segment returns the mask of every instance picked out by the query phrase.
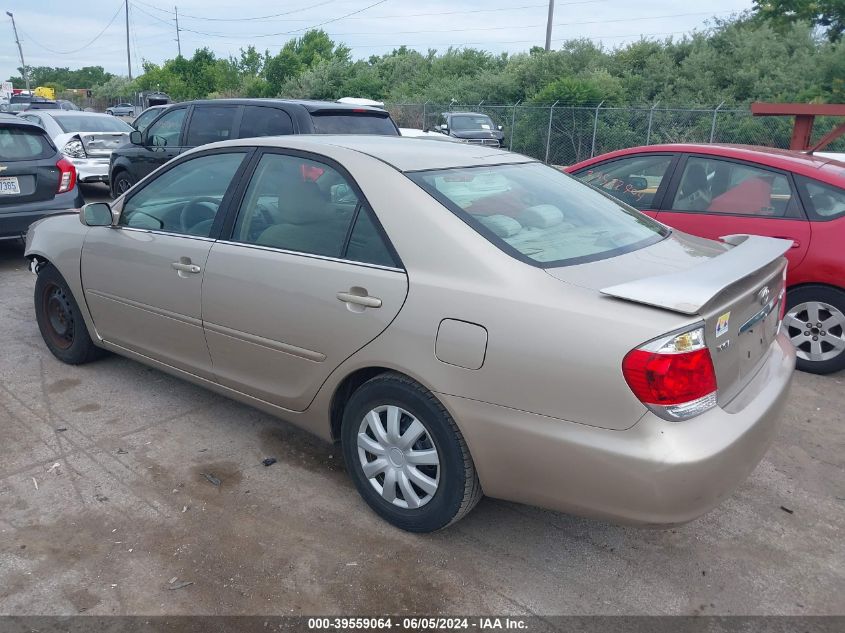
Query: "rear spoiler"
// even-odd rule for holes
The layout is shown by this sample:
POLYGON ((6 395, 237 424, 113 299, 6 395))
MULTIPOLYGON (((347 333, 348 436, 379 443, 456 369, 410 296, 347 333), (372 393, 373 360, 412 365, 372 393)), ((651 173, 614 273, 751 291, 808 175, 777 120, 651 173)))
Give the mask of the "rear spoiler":
POLYGON ((703 260, 700 265, 678 272, 645 278, 601 289, 603 294, 630 301, 662 308, 689 315, 697 314, 716 295, 728 286, 771 263, 790 249, 793 243, 789 240, 747 235, 729 235, 719 239, 733 247, 714 258, 703 260))

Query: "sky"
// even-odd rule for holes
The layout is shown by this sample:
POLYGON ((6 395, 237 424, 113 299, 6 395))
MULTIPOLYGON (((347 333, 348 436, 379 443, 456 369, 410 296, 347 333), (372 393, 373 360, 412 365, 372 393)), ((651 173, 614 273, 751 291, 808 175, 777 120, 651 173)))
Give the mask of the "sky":
MULTIPOLYGON (((177 55, 175 13, 178 8, 182 53, 188 57, 196 48, 207 46, 220 56, 237 55, 240 48, 251 44, 275 54, 286 41, 315 26, 324 29, 337 41, 349 45, 354 59, 385 53, 402 44, 423 51, 433 48, 443 50, 450 46, 483 48, 492 52, 519 52, 544 43, 549 0, 290 0, 284 3, 265 0, 128 0, 131 65, 133 76, 140 74, 143 60, 159 63, 177 55)), ((14 14, 26 62, 31 66, 81 67, 98 65, 115 74, 127 75, 126 32, 124 0, 4 0, 5 10, 14 14)), ((555 0, 552 47, 559 47, 565 39, 587 37, 610 48, 642 38, 677 37, 703 27, 714 17, 724 18, 750 8, 752 0, 710 0, 702 4, 672 0, 555 0)), ((0 13, 0 78, 16 75, 20 64, 10 18, 0 13)))

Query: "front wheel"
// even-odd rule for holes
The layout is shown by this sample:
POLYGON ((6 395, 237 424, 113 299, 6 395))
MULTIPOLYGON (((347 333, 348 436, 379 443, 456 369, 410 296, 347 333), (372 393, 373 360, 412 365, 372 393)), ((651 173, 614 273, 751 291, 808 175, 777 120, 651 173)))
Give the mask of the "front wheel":
POLYGON ((133 186, 134 180, 130 177, 128 173, 124 171, 120 171, 114 178, 113 182, 111 184, 113 196, 117 197, 123 194, 133 186))
POLYGON ((481 488, 469 450, 453 419, 432 393, 401 374, 387 373, 373 378, 354 392, 344 408, 341 435, 343 453, 347 468, 360 494, 372 509, 383 518, 399 528, 413 532, 431 532, 445 527, 457 521, 470 511, 482 496, 481 488))
POLYGON ((36 280, 34 296, 36 319, 45 344, 55 357, 68 364, 82 364, 97 359, 105 353, 102 349, 95 346, 91 339, 79 308, 64 278, 52 265, 47 264, 42 267, 36 280))
POLYGON ((809 373, 826 374, 845 369, 845 292, 828 286, 810 285, 790 290, 787 294, 787 307, 784 323, 789 337, 796 349, 798 369, 809 373))

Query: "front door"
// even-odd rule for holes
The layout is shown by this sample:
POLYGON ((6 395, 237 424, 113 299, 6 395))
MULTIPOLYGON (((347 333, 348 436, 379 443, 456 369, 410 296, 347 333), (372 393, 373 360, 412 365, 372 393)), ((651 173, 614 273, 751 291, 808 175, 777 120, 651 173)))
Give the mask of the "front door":
POLYGON ((138 181, 182 152, 184 148, 182 144, 182 134, 183 126, 188 110, 186 106, 168 111, 150 125, 143 135, 143 144, 135 146, 122 150, 129 160, 134 181, 138 181))
POLYGON ((90 230, 83 246, 81 268, 85 297, 97 330, 104 340, 170 365, 206 377, 212 377, 210 359, 203 332, 201 306, 202 278, 211 245, 222 221, 219 211, 228 201, 227 193, 246 155, 241 149, 196 156, 174 165, 133 193, 123 204, 116 227, 97 227, 90 230))
POLYGON ((203 322, 217 380, 223 384, 266 401, 296 411, 306 409, 329 374, 347 358, 380 334, 399 312, 407 292, 407 279, 365 200, 341 170, 321 161, 269 151, 262 156, 247 187, 229 240, 216 242, 210 251, 203 283, 203 322))
POLYGON ((789 174, 744 162, 706 156, 688 156, 665 199, 665 209, 659 212, 657 219, 670 226, 691 234, 714 239, 733 234, 754 234, 791 240, 794 246, 785 254, 789 262, 789 270, 794 270, 805 258, 811 237, 811 227, 804 215, 789 174))

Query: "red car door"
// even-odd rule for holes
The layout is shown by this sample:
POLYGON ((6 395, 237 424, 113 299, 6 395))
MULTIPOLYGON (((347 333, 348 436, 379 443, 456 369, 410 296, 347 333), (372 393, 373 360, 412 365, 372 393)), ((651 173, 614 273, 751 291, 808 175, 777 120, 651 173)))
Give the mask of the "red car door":
POLYGON ((793 179, 789 173, 746 162, 719 157, 690 155, 678 166, 656 219, 670 226, 691 234, 713 239, 732 234, 752 234, 793 240, 793 246, 787 253, 790 271, 796 269, 806 256, 811 238, 811 224, 806 218, 795 190, 793 179))
POLYGON ((669 183, 678 155, 670 153, 645 153, 629 155, 594 164, 574 172, 573 175, 652 217, 656 217, 659 203, 669 183))

